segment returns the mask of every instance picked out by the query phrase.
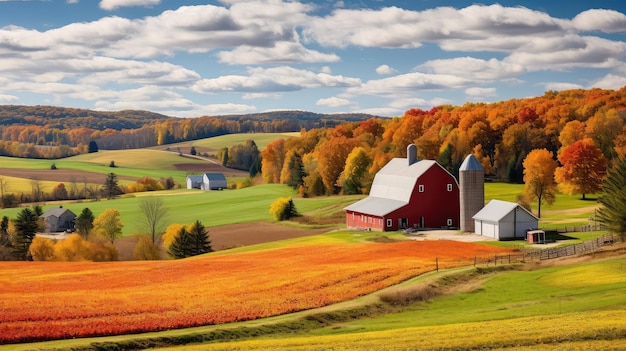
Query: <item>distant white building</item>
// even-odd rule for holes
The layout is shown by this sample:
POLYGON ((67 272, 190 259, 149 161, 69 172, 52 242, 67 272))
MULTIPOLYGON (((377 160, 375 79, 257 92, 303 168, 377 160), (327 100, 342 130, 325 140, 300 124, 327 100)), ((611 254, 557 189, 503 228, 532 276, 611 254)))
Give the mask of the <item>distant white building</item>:
POLYGON ((187 176, 186 181, 187 189, 215 190, 221 190, 227 188, 227 182, 225 176, 221 173, 206 173, 200 176, 187 176))
POLYGON ((508 202, 499 200, 492 200, 472 217, 474 220, 474 230, 476 234, 482 235, 500 240, 525 239, 527 231, 538 228, 538 218, 517 203, 508 202))

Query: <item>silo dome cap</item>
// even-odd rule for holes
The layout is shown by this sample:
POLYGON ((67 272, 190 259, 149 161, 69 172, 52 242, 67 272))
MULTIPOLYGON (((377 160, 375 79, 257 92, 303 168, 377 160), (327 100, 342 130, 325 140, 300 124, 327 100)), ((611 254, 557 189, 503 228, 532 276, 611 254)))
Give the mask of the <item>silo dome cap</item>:
POLYGON ((464 160, 459 169, 459 171, 484 171, 484 169, 480 163, 473 154, 469 154, 464 160))

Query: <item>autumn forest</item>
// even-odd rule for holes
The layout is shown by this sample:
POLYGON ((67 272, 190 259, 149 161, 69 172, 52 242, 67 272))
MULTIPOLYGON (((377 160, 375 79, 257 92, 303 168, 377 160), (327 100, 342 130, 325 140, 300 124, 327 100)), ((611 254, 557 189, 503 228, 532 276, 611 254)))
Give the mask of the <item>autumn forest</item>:
MULTIPOLYGON (((297 111, 279 112, 275 115, 206 117, 179 119, 139 111, 124 111, 111 113, 66 109, 66 114, 56 108, 7 106, 0 107, 0 155, 24 157, 56 158, 87 152, 89 143, 95 140, 101 149, 140 148, 233 133, 301 131, 301 137, 280 139, 269 144, 261 153, 261 175, 264 182, 288 184, 299 190, 302 196, 367 193, 376 172, 394 157, 405 157, 407 144, 416 143, 419 159, 434 159, 455 175, 465 156, 472 153, 479 159, 489 177, 495 180, 523 183, 526 158, 551 159, 554 164, 557 181, 576 177, 575 169, 566 169, 567 165, 584 157, 595 171, 590 174, 600 180, 613 160, 626 154, 626 87, 616 91, 597 89, 546 92, 543 96, 490 103, 470 103, 460 106, 443 105, 428 110, 410 109, 401 117, 381 118, 364 115, 318 115, 297 111), (532 150, 543 150, 541 154, 532 150)), ((563 189, 571 193, 593 193, 600 188, 582 188, 570 184, 563 189)), ((229 150, 220 150, 217 157, 226 164, 229 150)), ((254 146, 254 142, 240 147, 254 146)))

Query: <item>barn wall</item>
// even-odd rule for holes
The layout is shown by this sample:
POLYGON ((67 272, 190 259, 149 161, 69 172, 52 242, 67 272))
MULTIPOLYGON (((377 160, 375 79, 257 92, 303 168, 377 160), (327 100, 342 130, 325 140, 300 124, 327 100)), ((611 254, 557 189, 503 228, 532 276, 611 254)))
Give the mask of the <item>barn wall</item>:
POLYGON ((452 227, 459 227, 459 189, 455 178, 437 164, 435 164, 424 173, 418 180, 412 192, 409 204, 393 213, 393 219, 396 226, 399 218, 408 218, 408 224, 410 228, 412 225, 420 226, 421 222, 421 217, 424 217, 423 222, 423 227, 428 228, 438 228, 447 227, 447 219, 452 219, 452 227), (424 191, 420 193, 419 189, 420 185, 424 185, 424 191), (452 191, 446 190, 449 183, 452 187, 452 191))
POLYGON ((346 224, 348 228, 355 229, 368 229, 378 231, 384 231, 384 221, 382 217, 375 216, 354 212, 350 211, 346 211, 346 224))

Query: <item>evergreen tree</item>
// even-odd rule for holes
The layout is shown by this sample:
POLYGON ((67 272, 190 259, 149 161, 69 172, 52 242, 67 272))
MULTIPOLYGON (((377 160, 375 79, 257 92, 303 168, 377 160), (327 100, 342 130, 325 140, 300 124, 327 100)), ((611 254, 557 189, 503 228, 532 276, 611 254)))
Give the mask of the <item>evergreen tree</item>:
POLYGON ((99 151, 99 148, 97 144, 94 140, 91 140, 88 145, 88 153, 94 153, 99 151))
POLYGON ((195 146, 191 146, 190 153, 192 155, 196 155, 197 153, 196 148, 195 150, 195 146))
POLYGON ((173 258, 177 259, 189 257, 206 253, 213 252, 206 228, 202 225, 200 221, 196 221, 189 229, 182 227, 174 240, 168 249, 168 255, 173 258))
POLYGON ((626 238, 626 192, 623 190, 626 189, 626 158, 619 158, 614 167, 608 171, 607 175, 603 182, 602 190, 603 194, 598 201, 601 205, 597 212, 597 220, 601 223, 606 226, 608 230, 619 235, 623 238, 626 238))
POLYGON ((15 221, 16 236, 14 244, 16 251, 23 259, 27 259, 30 245, 32 242, 38 229, 38 220, 39 218, 35 212, 29 208, 25 208, 19 212, 16 220, 15 221))
POLYGON ((114 197, 123 193, 118 184, 118 181, 117 176, 113 173, 109 173, 106 178, 103 189, 104 194, 107 199, 110 199, 114 197))
POLYGON ((94 226, 93 223, 95 218, 92 212, 89 208, 84 208, 79 216, 77 217, 75 226, 76 226, 77 231, 82 238, 86 240, 88 239, 90 231, 92 230, 94 226))
POLYGON ((0 246, 5 246, 9 245, 10 242, 8 234, 9 219, 7 216, 3 216, 1 221, 0 222, 0 246))

